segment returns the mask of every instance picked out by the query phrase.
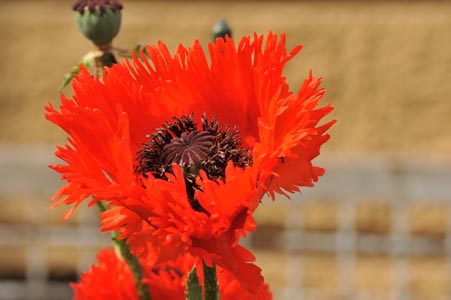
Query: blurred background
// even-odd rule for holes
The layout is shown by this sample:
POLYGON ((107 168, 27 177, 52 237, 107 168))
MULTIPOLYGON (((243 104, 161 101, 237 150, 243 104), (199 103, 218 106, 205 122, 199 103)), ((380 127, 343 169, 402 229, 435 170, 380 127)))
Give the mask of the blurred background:
MULTIPOLYGON (((136 45, 165 41, 173 52, 180 42, 188 46, 195 38, 205 45, 211 40, 211 28, 221 18, 226 18, 236 39, 253 33, 286 32, 289 47, 302 43, 305 49, 287 65, 285 73, 293 91, 297 90, 311 68, 316 76, 324 77, 323 85, 327 90, 325 103, 330 102, 336 107, 333 117, 339 121, 330 131, 332 138, 324 147, 316 163, 328 170, 314 189, 306 189, 290 201, 283 199, 274 203, 266 199, 257 212, 258 230, 245 242, 253 250, 276 299, 378 300, 451 299, 451 1, 217 1, 124 1, 122 29, 114 43, 117 47, 130 48, 136 45)), ((50 210, 49 198, 62 183, 46 166, 56 161, 53 155, 56 145, 65 144, 65 134, 44 119, 44 105, 48 102, 57 103, 63 75, 94 46, 79 33, 73 20, 72 1, 0 1, 0 2, 0 300, 70 299, 73 293, 66 282, 77 280, 79 273, 89 268, 99 248, 109 244, 109 235, 98 233, 98 216, 96 210, 81 208, 69 221, 58 220, 67 207, 50 210)), ((70 87, 63 91, 70 96, 70 87)))

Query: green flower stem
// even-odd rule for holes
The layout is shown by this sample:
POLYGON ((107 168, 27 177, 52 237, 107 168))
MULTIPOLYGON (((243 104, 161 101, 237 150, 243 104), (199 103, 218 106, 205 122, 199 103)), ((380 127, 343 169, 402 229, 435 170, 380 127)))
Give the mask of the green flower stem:
POLYGON ((96 204, 101 212, 104 212, 109 209, 107 208, 109 207, 105 206, 105 204, 101 201, 97 201, 96 204))
POLYGON ((219 289, 217 281, 216 266, 214 263, 212 267, 207 266, 203 261, 204 284, 204 299, 207 300, 218 300, 219 298, 219 289))
MULTIPOLYGON (((117 232, 112 232, 112 240, 114 241, 116 250, 128 265, 133 277, 138 294, 140 300, 151 300, 150 292, 147 285, 143 284, 142 281, 144 274, 142 267, 137 257, 131 254, 129 247, 123 239, 119 239, 120 234, 117 232)), ((101 201, 97 201, 97 205, 103 213, 105 211, 108 209, 101 201)))
POLYGON ((139 300, 150 300, 151 298, 150 292, 147 285, 143 284, 142 281, 144 274, 140 263, 136 256, 130 253, 129 247, 124 240, 119 239, 119 232, 113 232, 112 237, 115 244, 117 250, 125 261, 129 267, 132 273, 136 287, 138 292, 139 300))
POLYGON ((203 261, 204 286, 203 287, 203 298, 202 295, 202 287, 199 282, 199 279, 197 275, 196 267, 195 266, 189 275, 187 283, 187 289, 186 300, 219 300, 219 289, 217 281, 216 267, 215 263, 212 267, 207 266, 203 261))
POLYGON ((202 287, 199 282, 199 279, 197 275, 196 267, 194 267, 190 274, 189 274, 187 282, 187 288, 186 299, 189 300, 202 300, 202 287))

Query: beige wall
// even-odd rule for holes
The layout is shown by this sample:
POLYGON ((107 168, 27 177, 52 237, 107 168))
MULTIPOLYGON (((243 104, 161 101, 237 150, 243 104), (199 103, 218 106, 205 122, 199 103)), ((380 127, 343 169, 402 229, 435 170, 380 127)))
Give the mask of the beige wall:
MULTIPOLYGON (((116 42, 116 46, 131 47, 137 43, 154 43, 159 40, 166 41, 173 50, 178 42, 189 44, 198 37, 204 45, 209 41, 210 29, 219 18, 225 17, 233 28, 235 37, 250 34, 254 31, 261 33, 286 31, 289 45, 300 43, 306 46, 299 56, 288 65, 286 74, 295 91, 311 67, 315 74, 324 76, 324 86, 328 90, 326 101, 332 102, 336 108, 334 117, 340 121, 330 133, 334 136, 325 151, 353 152, 368 151, 372 152, 409 153, 417 152, 451 157, 451 17, 451 2, 445 2, 315 2, 238 2, 223 4, 216 2, 144 2, 123 1, 125 5, 122 30, 116 42)), ((43 107, 47 101, 57 102, 58 90, 63 74, 85 53, 91 49, 91 44, 77 32, 70 9, 71 1, 34 1, 30 2, 0 1, 0 143, 54 143, 64 138, 59 130, 43 119, 43 107)))
MULTIPOLYGON (((334 117, 339 121, 331 132, 332 138, 322 153, 332 155, 340 152, 389 153, 395 156, 414 154, 447 158, 449 167, 451 160, 451 2, 387 2, 368 1, 244 2, 236 1, 225 4, 205 2, 166 2, 125 1, 123 28, 116 42, 116 46, 131 47, 137 43, 166 41, 172 51, 180 41, 188 46, 197 37, 204 45, 210 40, 210 28, 222 16, 230 22, 236 38, 256 31, 260 33, 286 31, 289 46, 300 43, 306 47, 287 67, 286 74, 295 91, 310 69, 325 78, 324 85, 328 90, 326 99, 335 105, 334 117)), ((325 199, 304 193, 302 200, 267 202, 256 213, 259 228, 253 239, 258 261, 278 300, 286 288, 303 286, 306 292, 322 290, 327 299, 339 299, 343 289, 359 299, 373 295, 383 299, 398 299, 397 294, 432 299, 449 296, 449 257, 445 242, 449 238, 450 210, 448 198, 436 196, 448 194, 449 169, 427 168, 422 156, 408 156, 421 163, 419 167, 375 160, 366 164, 366 155, 339 162, 322 164, 328 172, 316 189, 325 199), (327 241, 334 250, 341 231, 350 235, 344 238, 358 239, 366 234, 377 235, 383 241, 407 241, 412 236, 441 255, 402 257, 395 255, 399 244, 380 255, 355 254, 349 264, 342 263, 350 254, 346 248, 335 252, 308 251, 290 252, 280 246, 271 249, 285 232, 297 231, 302 235, 329 233, 327 241), (425 198, 411 182, 412 178, 440 191, 425 198), (367 186, 373 191, 361 198, 343 196, 347 189, 360 196, 367 186), (353 231, 348 228, 355 216, 353 231), (373 195, 380 185, 383 191, 373 195), (425 200, 443 200, 436 204, 425 200)), ((67 296, 62 298, 58 291, 45 286, 48 272, 56 278, 73 275, 74 269, 86 270, 102 240, 97 234, 98 218, 95 210, 82 209, 66 223, 58 219, 68 208, 63 206, 50 211, 47 200, 59 184, 57 175, 45 167, 53 156, 48 148, 36 145, 63 143, 65 136, 43 118, 45 102, 58 103, 58 91, 63 75, 93 46, 77 32, 69 6, 72 1, 0 1, 0 172, 0 208, 1 242, 0 275, 21 277, 27 269, 29 279, 43 279, 41 291, 57 299, 70 298, 70 288, 63 282, 67 296), (32 143, 36 148, 15 146, 19 143, 32 143)), ((18 286, 18 292, 40 298, 33 285, 18 286)), ((322 239, 316 244, 311 242, 306 248, 324 244, 322 239)))

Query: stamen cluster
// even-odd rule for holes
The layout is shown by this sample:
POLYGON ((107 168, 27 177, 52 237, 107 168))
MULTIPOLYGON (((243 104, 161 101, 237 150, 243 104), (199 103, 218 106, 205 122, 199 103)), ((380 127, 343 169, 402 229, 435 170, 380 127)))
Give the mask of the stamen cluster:
POLYGON ((225 169, 230 160, 235 166, 243 168, 252 164, 252 157, 249 150, 242 149, 239 132, 236 128, 232 129, 227 125, 224 129, 215 117, 209 122, 205 114, 201 119, 201 130, 197 129, 197 125, 194 121, 194 114, 177 118, 171 123, 167 122, 153 134, 149 136, 151 138, 149 142, 144 144, 142 150, 138 151, 137 165, 134 172, 145 177, 150 173, 156 178, 167 180, 166 173, 172 173, 172 163, 181 166, 184 172, 187 194, 193 209, 206 212, 194 198, 195 190, 201 190, 196 181, 200 169, 205 171, 210 180, 225 180, 225 169))
POLYGON ((115 0, 78 0, 73 4, 72 9, 75 11, 77 11, 82 14, 84 13, 86 9, 90 11, 90 12, 94 12, 95 10, 99 10, 100 12, 104 12, 106 8, 110 8, 112 11, 121 10, 123 7, 121 3, 119 1, 115 0))

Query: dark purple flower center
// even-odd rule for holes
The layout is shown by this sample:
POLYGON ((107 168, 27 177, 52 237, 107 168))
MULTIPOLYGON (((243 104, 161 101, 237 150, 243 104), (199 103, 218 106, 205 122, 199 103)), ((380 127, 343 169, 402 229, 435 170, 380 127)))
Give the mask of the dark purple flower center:
POLYGON ((136 173, 146 177, 150 174, 156 178, 167 180, 166 173, 172 173, 172 167, 174 163, 182 167, 184 172, 187 194, 192 207, 199 211, 204 211, 194 197, 195 191, 200 189, 196 181, 200 169, 204 170, 210 180, 225 180, 225 170, 228 162, 232 161, 234 165, 243 168, 252 164, 252 157, 249 150, 242 148, 240 138, 239 131, 228 126, 223 128, 216 118, 208 121, 205 115, 201 118, 201 130, 195 125, 193 113, 189 116, 173 117, 174 121, 165 123, 162 127, 157 129, 150 137, 150 141, 144 144, 142 149, 138 152, 137 157, 136 173))
POLYGON ((184 167, 192 165, 195 166, 200 166, 200 163, 206 159, 210 152, 210 148, 212 147, 215 137, 207 131, 192 131, 190 132, 183 132, 180 137, 175 137, 169 142, 171 143, 165 145, 161 154, 161 161, 165 164, 170 165, 174 163, 184 167))
POLYGON ((103 12, 108 8, 112 10, 112 11, 121 10, 123 7, 121 3, 117 0, 78 0, 73 4, 72 9, 75 11, 77 11, 82 14, 87 10, 91 12, 93 12, 97 10, 101 12, 103 12))

